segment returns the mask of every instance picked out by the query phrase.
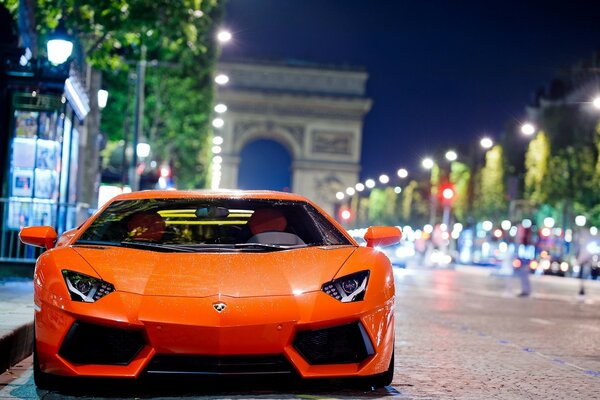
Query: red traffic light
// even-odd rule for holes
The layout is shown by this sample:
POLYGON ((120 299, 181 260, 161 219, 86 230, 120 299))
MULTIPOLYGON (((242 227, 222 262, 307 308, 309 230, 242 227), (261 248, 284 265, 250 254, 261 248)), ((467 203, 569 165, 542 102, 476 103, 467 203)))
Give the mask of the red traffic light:
POLYGON ((450 204, 454 201, 456 197, 456 193, 454 188, 453 185, 449 184, 445 184, 440 187, 438 194, 440 201, 446 204, 450 204))
POLYGON ((443 198, 447 200, 451 200, 453 199, 455 194, 453 189, 449 187, 447 187, 443 189, 442 194, 443 198))
POLYGON ((340 209, 339 214, 340 218, 344 221, 346 222, 352 219, 352 214, 350 210, 346 208, 342 208, 344 209, 340 209))

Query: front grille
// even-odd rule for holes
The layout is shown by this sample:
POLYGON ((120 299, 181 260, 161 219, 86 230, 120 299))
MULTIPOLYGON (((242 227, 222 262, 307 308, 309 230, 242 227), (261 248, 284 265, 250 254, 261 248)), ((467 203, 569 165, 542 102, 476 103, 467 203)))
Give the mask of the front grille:
POLYGON ((311 364, 319 365, 326 364, 336 364, 359 363, 375 353, 371 342, 364 328, 360 322, 355 322, 350 324, 315 330, 301 331, 297 333, 293 343, 295 349, 311 364))
POLYGON ((293 373, 293 368, 284 356, 280 355, 256 356, 220 356, 171 355, 157 354, 150 362, 146 369, 147 374, 190 374, 213 375, 233 375, 256 374, 289 374, 293 373))
POLYGON ((128 365, 143 347, 145 343, 144 337, 140 331, 126 330, 81 322, 75 322, 67 334, 59 351, 59 355, 72 363, 85 364, 128 365))

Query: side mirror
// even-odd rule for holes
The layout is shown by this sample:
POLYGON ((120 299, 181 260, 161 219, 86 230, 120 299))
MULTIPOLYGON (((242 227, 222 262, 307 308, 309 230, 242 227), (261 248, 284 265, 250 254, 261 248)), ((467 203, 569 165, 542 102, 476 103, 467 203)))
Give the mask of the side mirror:
POLYGON ((32 227, 26 227, 21 230, 19 234, 19 238, 23 243, 39 247, 44 247, 45 249, 49 249, 53 248, 55 243, 57 239, 57 234, 53 227, 49 226, 36 226, 32 227))
POLYGON ((367 247, 387 246, 399 243, 401 236, 401 231, 398 227, 388 226, 370 226, 364 236, 364 238, 367 244, 367 247))

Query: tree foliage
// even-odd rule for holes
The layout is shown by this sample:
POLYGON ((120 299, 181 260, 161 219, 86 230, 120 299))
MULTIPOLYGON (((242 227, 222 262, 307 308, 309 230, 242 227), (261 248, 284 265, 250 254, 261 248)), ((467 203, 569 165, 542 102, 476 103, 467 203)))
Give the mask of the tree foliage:
POLYGON ((465 222, 469 211, 469 187, 471 180, 471 171, 467 164, 455 161, 451 163, 450 172, 450 181, 454 188, 455 194, 455 198, 452 206, 454 214, 457 220, 461 222, 465 222))
POLYGON ((160 162, 172 164, 179 187, 190 188, 204 186, 208 163, 205 157, 209 131, 209 119, 213 96, 212 76, 217 52, 214 36, 215 26, 220 22, 223 6, 218 0, 109 0, 100 2, 89 0, 37 0, 36 19, 40 43, 44 41, 47 34, 57 27, 62 19, 70 33, 79 40, 78 55, 93 67, 102 70, 104 77, 104 87, 110 92, 109 103, 103 113, 101 129, 112 141, 126 138, 133 131, 134 78, 135 66, 145 48, 147 63, 145 94, 145 110, 142 137, 151 141, 154 155, 160 162))
POLYGON ((374 188, 371 192, 369 198, 369 209, 368 213, 369 223, 373 225, 394 225, 398 224, 398 220, 396 207, 398 195, 394 191, 393 187, 388 187, 384 189, 374 188))
POLYGON ((545 202, 548 197, 547 188, 544 184, 545 179, 548 173, 548 162, 550 155, 550 143, 545 133, 541 130, 530 143, 527 150, 525 158, 526 173, 525 178, 525 195, 526 199, 539 203, 545 202))
POLYGON ((503 149, 499 144, 487 151, 485 165, 480 172, 480 183, 478 186, 478 193, 475 193, 475 197, 474 206, 478 215, 485 218, 497 218, 507 213, 507 208, 505 194, 503 149))

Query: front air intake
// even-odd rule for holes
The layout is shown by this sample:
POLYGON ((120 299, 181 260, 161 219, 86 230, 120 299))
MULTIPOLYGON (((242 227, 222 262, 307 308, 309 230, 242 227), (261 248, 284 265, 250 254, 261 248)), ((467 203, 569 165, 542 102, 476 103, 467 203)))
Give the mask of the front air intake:
POLYGON ((122 365, 128 365, 143 347, 145 345, 145 341, 141 331, 129 330, 120 329, 82 322, 75 322, 67 334, 59 351, 59 355, 72 363, 79 364, 122 365))
POLYGON ((297 333, 293 343, 295 349, 306 359, 309 364, 317 365, 330 364, 338 364, 359 363, 375 353, 373 346, 364 328, 360 322, 355 322, 350 324, 337 326, 323 329, 302 331, 297 333))

